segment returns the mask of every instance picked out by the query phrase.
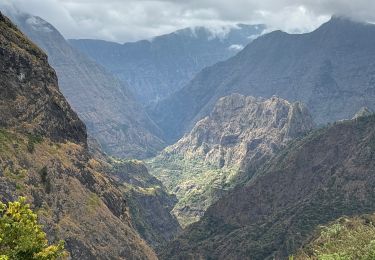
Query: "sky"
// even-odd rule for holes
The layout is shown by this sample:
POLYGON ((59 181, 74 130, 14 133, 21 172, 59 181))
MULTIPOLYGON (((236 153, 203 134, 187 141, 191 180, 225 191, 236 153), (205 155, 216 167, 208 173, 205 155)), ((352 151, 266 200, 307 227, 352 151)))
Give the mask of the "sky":
POLYGON ((0 7, 13 6, 22 11, 39 16, 52 24, 67 38, 86 38, 101 39, 119 42, 125 42, 146 39, 159 35, 172 32, 181 28, 197 26, 206 26, 210 28, 218 28, 231 26, 237 23, 257 24, 261 23, 265 24, 271 29, 279 29, 292 33, 310 32, 326 21, 333 15, 341 15, 364 21, 375 21, 375 0, 243 0, 0 0, 0 7))

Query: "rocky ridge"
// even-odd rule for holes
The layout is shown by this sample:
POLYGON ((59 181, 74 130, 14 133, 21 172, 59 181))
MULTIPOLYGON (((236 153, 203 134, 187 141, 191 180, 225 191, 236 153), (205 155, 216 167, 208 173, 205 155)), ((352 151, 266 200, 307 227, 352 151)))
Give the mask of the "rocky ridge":
POLYGON ((283 259, 293 254, 302 246, 310 241, 316 228, 320 225, 324 225, 342 216, 352 216, 366 214, 372 214, 375 210, 374 174, 375 138, 375 115, 340 122, 314 131, 307 136, 294 141, 256 172, 256 174, 246 185, 235 190, 211 206, 200 221, 189 226, 185 232, 177 239, 166 247, 161 255, 161 259, 195 259, 199 258, 236 259, 250 258, 255 259, 283 259))
POLYGON ((86 143, 86 128, 59 91, 57 87, 57 78, 53 69, 48 65, 47 56, 34 44, 26 39, 24 36, 8 19, 1 15, 0 53, 2 57, 1 63, 0 94, 1 98, 0 103, 0 109, 1 113, 0 122, 0 127, 12 128, 16 128, 22 131, 26 134, 43 135, 47 136, 56 141, 63 140, 67 140, 80 143, 86 143))
POLYGON ((184 226, 198 219, 204 214, 205 209, 235 186, 248 180, 256 170, 273 155, 285 147, 288 142, 294 138, 298 137, 313 129, 314 124, 311 116, 305 107, 299 102, 291 103, 285 100, 275 97, 266 100, 238 94, 233 94, 219 99, 210 115, 199 121, 194 127, 191 132, 187 134, 175 144, 168 147, 158 156, 149 162, 151 173, 160 179, 169 190, 177 195, 179 202, 174 208, 174 212, 184 226))

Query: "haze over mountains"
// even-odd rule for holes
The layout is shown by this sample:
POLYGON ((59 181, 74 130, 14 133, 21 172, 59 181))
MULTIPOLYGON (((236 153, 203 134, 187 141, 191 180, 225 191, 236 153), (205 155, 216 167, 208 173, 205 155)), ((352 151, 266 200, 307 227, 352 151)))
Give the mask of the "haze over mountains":
POLYGON ((164 143, 161 137, 161 132, 149 117, 140 104, 136 102, 126 83, 121 82, 99 65, 70 46, 63 37, 53 26, 42 19, 31 15, 17 12, 10 12, 11 17, 24 32, 48 54, 49 61, 57 73, 61 90, 87 126, 89 134, 97 140, 105 152, 111 155, 130 158, 143 158, 154 154, 163 147, 164 143))
POLYGON ((218 98, 235 92, 240 94, 266 98, 275 95, 290 101, 303 101, 311 112, 316 123, 321 124, 352 117, 362 106, 375 110, 374 64, 375 52, 375 25, 356 22, 340 17, 334 17, 313 32, 305 34, 289 34, 279 31, 272 32, 256 39, 234 57, 205 69, 201 72, 188 84, 179 91, 159 104, 156 109, 149 110, 153 119, 164 131, 166 139, 171 142, 182 136, 185 131, 191 129, 194 123, 209 113, 218 98))
MULTIPOLYGON (((306 34, 289 34, 279 31, 264 34, 264 25, 239 25, 222 34, 200 27, 185 29, 149 40, 120 44, 97 40, 67 40, 50 24, 40 17, 8 10, 19 29, 0 12, 0 201, 13 201, 19 196, 26 196, 44 229, 51 244, 63 238, 71 259, 242 259, 314 259, 372 259, 375 251, 375 227, 373 223, 375 209, 375 25, 357 22, 347 18, 335 16, 316 30, 306 34)), ((0 259, 4 253, 1 221, 4 215, 0 208, 0 259)))
POLYGON ((128 82, 131 90, 144 105, 152 104, 168 96, 181 88, 193 78, 195 74, 205 67, 226 59, 234 55, 251 41, 262 34, 265 29, 265 25, 252 25, 238 24, 237 26, 227 27, 214 31, 211 29, 203 27, 185 28, 169 34, 156 37, 150 40, 146 40, 135 42, 120 44, 111 42, 96 40, 69 40, 70 43, 79 50, 86 54, 103 66, 124 82, 128 82))

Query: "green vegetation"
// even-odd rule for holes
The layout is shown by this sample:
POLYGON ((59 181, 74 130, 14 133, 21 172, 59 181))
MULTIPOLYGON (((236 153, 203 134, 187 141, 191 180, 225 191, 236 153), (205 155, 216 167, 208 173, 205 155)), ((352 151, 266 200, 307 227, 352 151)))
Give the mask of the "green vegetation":
POLYGON ((91 193, 88 198, 87 203, 88 210, 93 210, 97 209, 100 205, 101 200, 100 199, 98 195, 94 193, 91 193))
POLYGON ((40 177, 43 185, 44 185, 45 191, 48 193, 52 192, 51 191, 52 186, 49 178, 48 177, 48 170, 46 166, 44 166, 39 172, 40 177))
POLYGON ((0 142, 1 144, 5 142, 9 139, 10 139, 11 134, 3 129, 0 129, 0 142))
POLYGON ((0 128, 0 150, 3 156, 4 155, 9 154, 13 147, 18 145, 19 141, 14 134, 10 132, 0 128))
POLYGON ((63 242, 62 241, 55 245, 49 245, 41 226, 37 222, 37 215, 32 212, 24 197, 20 197, 18 201, 8 203, 7 205, 0 202, 0 260, 30 260, 34 259, 41 260, 63 259, 66 255, 63 242))
POLYGON ((14 181, 23 181, 27 174, 27 170, 25 169, 20 169, 12 170, 8 167, 4 169, 4 176, 5 176, 10 179, 14 181))
POLYGON ((235 185, 234 180, 237 173, 237 169, 224 167, 222 168, 212 165, 200 159, 194 158, 186 158, 176 155, 160 155, 147 162, 151 174, 160 179, 167 188, 169 192, 176 194, 178 202, 175 206, 173 211, 182 226, 184 227, 199 220, 199 215, 222 196, 225 192, 231 189, 235 185))
POLYGON ((27 148, 30 153, 33 153, 35 149, 35 144, 38 144, 42 142, 43 140, 43 138, 39 135, 29 134, 28 137, 27 148))
POLYGON ((294 258, 295 260, 302 259, 336 260, 371 260, 375 259, 375 215, 365 215, 365 216, 353 218, 348 218, 344 217, 329 225, 324 227, 321 227, 317 235, 305 248, 300 250, 294 258))

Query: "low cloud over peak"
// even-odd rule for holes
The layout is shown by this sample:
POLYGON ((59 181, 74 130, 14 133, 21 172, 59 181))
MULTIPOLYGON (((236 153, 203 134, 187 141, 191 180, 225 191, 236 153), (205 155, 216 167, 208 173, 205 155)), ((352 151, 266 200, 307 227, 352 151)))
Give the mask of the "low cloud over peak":
POLYGON ((12 5, 21 10, 41 17, 56 26, 66 38, 89 38, 102 39, 120 42, 133 41, 171 32, 181 28, 193 26, 206 26, 211 28, 220 27, 241 23, 257 24, 262 23, 273 29, 279 29, 289 32, 302 32, 311 31, 327 20, 334 14, 346 16, 367 21, 375 21, 375 5, 372 0, 327 0, 323 1, 309 0, 300 1, 292 0, 208 0, 108 0, 104 1, 100 0, 2 0, 0 7, 12 5))

